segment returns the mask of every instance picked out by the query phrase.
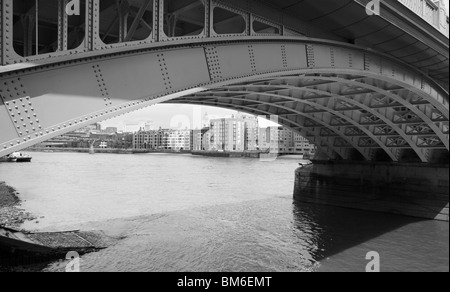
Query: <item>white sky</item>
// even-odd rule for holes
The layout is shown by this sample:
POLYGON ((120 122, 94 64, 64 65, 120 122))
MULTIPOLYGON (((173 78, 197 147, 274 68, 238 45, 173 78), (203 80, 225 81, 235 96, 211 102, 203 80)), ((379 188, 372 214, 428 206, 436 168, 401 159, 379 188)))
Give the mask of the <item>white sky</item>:
MULTIPOLYGON (((163 128, 186 129, 197 129, 203 127, 206 120, 205 115, 208 115, 209 120, 211 119, 231 117, 234 114, 238 114, 238 112, 214 107, 208 107, 192 105, 180 105, 160 104, 139 111, 102 122, 103 128, 110 127, 117 127, 119 130, 132 132, 137 131, 147 123, 150 123, 154 129, 163 128)), ((261 127, 276 126, 278 125, 267 121, 266 121, 260 117, 259 122, 261 127)))
POLYGON ((171 128, 175 127, 182 128, 194 128, 193 124, 201 122, 202 119, 206 113, 214 118, 229 117, 238 112, 212 107, 205 107, 189 105, 179 105, 161 104, 140 110, 136 112, 105 121, 101 123, 103 127, 116 127, 120 130, 137 130, 147 122, 153 122, 153 126, 156 128, 171 128), (181 122, 182 126, 178 126, 181 122))
MULTIPOLYGON (((188 119, 190 121, 181 123, 184 124, 194 124, 194 115, 199 116, 200 111, 202 116, 206 113, 211 116, 220 117, 228 117, 238 112, 212 107, 205 107, 186 105, 157 105, 146 109, 103 122, 101 123, 105 127, 116 127, 120 130, 126 130, 126 128, 135 128, 139 129, 139 126, 143 126, 144 122, 153 121, 154 127, 159 128, 159 127, 168 128, 174 125, 181 124, 177 121, 188 119)), ((446 5, 447 16, 449 14, 449 3, 444 1, 446 5)))

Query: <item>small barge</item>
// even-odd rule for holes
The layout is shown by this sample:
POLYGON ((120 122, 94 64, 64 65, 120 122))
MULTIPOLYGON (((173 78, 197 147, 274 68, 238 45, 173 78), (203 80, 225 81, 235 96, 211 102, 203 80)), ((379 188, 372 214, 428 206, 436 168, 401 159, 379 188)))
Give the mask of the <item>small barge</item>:
POLYGON ((91 232, 69 231, 65 232, 43 233, 30 233, 0 226, 0 262, 4 264, 17 262, 18 259, 27 258, 32 258, 38 262, 40 258, 45 259, 64 256, 67 252, 75 251, 80 254, 83 254, 100 250, 107 247, 103 237, 98 234, 91 232))

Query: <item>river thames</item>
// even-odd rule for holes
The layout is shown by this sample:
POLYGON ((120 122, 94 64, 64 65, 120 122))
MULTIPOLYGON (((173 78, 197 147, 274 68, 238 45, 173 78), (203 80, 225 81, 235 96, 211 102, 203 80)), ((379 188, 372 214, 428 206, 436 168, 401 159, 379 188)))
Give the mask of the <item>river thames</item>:
MULTIPOLYGON (((155 154, 137 155, 50 153, 32 153, 34 162, 27 164, 0 163, 0 179, 18 190, 23 201, 22 207, 38 217, 38 221, 28 222, 22 227, 32 231, 97 230, 120 240, 114 245, 102 251, 82 256, 81 271, 111 271, 244 272, 351 271, 364 272, 367 264, 366 254, 374 250, 381 255, 381 271, 449 271, 449 224, 445 222, 429 221, 405 217, 339 208, 310 205, 293 201, 294 172, 298 165, 299 160, 282 158, 272 162, 262 162, 256 159, 211 158, 186 155, 155 154)), ((58 262, 48 266, 47 271, 64 271, 64 262, 58 262)))

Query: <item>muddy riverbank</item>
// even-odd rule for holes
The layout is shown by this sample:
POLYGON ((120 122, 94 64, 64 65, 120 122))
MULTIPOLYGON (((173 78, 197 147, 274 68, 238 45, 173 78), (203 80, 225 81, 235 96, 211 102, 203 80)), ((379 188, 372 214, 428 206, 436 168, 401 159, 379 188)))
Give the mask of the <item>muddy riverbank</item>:
POLYGON ((4 182, 0 182, 0 225, 8 228, 17 229, 26 221, 34 221, 39 219, 37 217, 21 208, 21 201, 18 196, 18 192, 13 188, 9 186, 4 182))

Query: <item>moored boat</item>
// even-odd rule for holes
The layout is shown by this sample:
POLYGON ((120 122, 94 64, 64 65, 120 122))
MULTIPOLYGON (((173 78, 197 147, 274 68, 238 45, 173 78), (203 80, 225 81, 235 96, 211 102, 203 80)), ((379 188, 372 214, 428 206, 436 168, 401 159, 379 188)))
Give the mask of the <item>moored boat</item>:
POLYGON ((22 152, 15 152, 7 156, 7 161, 12 162, 17 162, 21 163, 26 162, 31 162, 32 158, 30 155, 21 153, 22 152))
POLYGON ((18 160, 16 158, 10 155, 9 154, 6 158, 6 161, 9 162, 15 162, 18 160))
POLYGON ((313 165, 313 162, 309 161, 302 161, 304 162, 300 162, 299 165, 301 168, 313 165))
POLYGON ((39 255, 58 254, 70 251, 76 251, 81 253, 103 249, 107 247, 105 240, 107 239, 97 234, 90 232, 71 231, 48 233, 29 233, 0 226, 0 259, 7 254, 15 255, 13 254, 23 252, 39 255))

